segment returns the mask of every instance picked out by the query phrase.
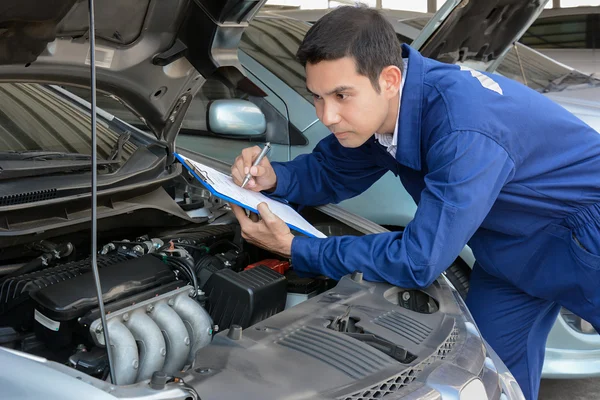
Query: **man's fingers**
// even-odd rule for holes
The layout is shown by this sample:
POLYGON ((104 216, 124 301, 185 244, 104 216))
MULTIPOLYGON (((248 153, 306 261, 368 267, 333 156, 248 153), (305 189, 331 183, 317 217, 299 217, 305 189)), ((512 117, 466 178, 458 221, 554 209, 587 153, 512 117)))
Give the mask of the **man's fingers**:
POLYGON ((244 226, 247 222, 248 218, 243 208, 237 205, 230 203, 230 206, 242 228, 244 227, 244 226))
POLYGON ((239 185, 241 184, 243 180, 245 175, 243 173, 244 167, 243 160, 241 156, 238 156, 235 160, 233 165, 231 169, 231 174, 233 179, 235 183, 239 185))
POLYGON ((249 215, 250 220, 254 222, 258 222, 259 220, 259 215, 253 212, 250 212, 250 217, 249 215))
POLYGON ((278 222, 279 221, 283 222, 279 217, 272 213, 267 204, 263 202, 259 204, 257 208, 260 214, 260 215, 265 222, 266 224, 270 225, 278 222))
POLYGON ((243 180, 242 176, 237 168, 233 167, 231 171, 231 175, 234 182, 235 183, 239 185, 241 184, 243 180))
POLYGON ((250 172, 252 176, 255 176, 259 177, 265 174, 266 172, 266 168, 263 166, 260 165, 250 168, 250 172))
POLYGON ((249 218, 246 213, 246 209, 234 204, 230 203, 231 208, 243 229, 248 227, 248 220, 255 222, 259 222, 259 215, 251 211, 249 218))
POLYGON ((246 169, 247 168, 249 170, 253 163, 260 153, 261 149, 257 146, 252 146, 254 147, 247 148, 242 151, 241 155, 243 160, 243 164, 244 168, 242 170, 244 174, 248 173, 246 169))

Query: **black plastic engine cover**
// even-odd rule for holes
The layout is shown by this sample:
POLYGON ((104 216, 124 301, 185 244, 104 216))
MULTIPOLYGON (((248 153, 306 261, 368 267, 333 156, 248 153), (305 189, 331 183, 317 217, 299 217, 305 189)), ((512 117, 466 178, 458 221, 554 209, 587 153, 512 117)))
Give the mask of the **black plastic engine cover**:
POLYGON ((284 276, 261 265, 254 268, 237 273, 229 269, 220 270, 213 273, 203 288, 208 298, 208 311, 215 324, 222 330, 226 329, 233 325, 238 325, 245 328, 272 316, 284 310, 287 296, 287 282, 284 276))
MULTIPOLYGON (((99 272, 104 302, 108 303, 175 280, 175 275, 169 267, 153 255, 148 255, 132 259, 102 268, 99 272)), ((74 278, 48 287, 31 294, 31 298, 35 301, 37 310, 47 317, 57 321, 69 321, 80 317, 98 305, 94 277, 91 271, 74 278)))
MULTIPOLYGON (((30 296, 34 292, 71 279, 91 271, 91 259, 86 259, 67 263, 8 279, 0 283, 0 326, 12 326, 19 330, 29 330, 33 327, 34 303, 30 296)), ((97 260, 98 268, 102 269, 111 265, 128 260, 127 256, 119 254, 109 254, 107 255, 98 255, 97 260)))

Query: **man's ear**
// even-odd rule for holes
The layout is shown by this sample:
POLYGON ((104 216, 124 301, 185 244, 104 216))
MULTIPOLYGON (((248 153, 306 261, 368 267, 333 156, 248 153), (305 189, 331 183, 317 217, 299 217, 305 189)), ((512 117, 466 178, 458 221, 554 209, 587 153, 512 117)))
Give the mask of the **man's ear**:
POLYGON ((400 69, 396 66, 391 65, 391 66, 384 67, 380 75, 380 85, 381 93, 387 98, 391 98, 397 95, 401 85, 402 75, 400 69))

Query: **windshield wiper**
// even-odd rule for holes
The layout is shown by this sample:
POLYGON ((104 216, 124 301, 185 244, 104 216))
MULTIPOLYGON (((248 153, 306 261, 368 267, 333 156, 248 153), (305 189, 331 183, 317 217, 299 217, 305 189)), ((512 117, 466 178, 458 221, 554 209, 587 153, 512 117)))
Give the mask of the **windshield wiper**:
POLYGON ((108 159, 111 160, 116 160, 120 162, 122 159, 122 153, 124 145, 128 142, 131 136, 131 132, 127 131, 126 131, 119 136, 117 141, 111 150, 111 153, 108 159))
POLYGON ((0 160, 33 160, 37 161, 56 160, 71 160, 75 161, 80 160, 87 161, 91 161, 91 156, 87 154, 75 153, 62 152, 48 151, 28 150, 26 151, 10 151, 0 152, 0 160))
MULTIPOLYGON (((0 152, 0 181, 10 179, 30 177, 54 174, 59 173, 63 174, 87 172, 92 170, 91 160, 91 156, 81 154, 69 155, 69 153, 42 154, 42 153, 34 155, 30 153, 4 153, 0 152)), ((106 161, 97 161, 97 168, 107 168, 118 167, 120 163, 112 160, 106 161)))

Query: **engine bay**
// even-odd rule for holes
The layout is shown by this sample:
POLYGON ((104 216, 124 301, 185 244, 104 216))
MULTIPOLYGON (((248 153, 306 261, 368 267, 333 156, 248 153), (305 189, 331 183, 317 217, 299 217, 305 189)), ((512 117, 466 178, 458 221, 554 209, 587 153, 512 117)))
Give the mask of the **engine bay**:
MULTIPOLYGON (((82 222, 88 213, 80 198, 58 202, 21 204, 0 212, 7 227, 0 242, 0 347, 9 351, 0 354, 11 358, 10 351, 35 356, 61 370, 60 378, 73 377, 108 392, 123 390, 122 396, 131 398, 128 390, 139 390, 152 396, 159 390, 185 391, 170 398, 197 398, 189 393, 200 393, 203 399, 237 398, 241 392, 248 398, 285 398, 305 392, 308 381, 313 389, 335 398, 369 398, 365 393, 390 393, 413 388, 416 377, 459 355, 455 350, 468 341, 464 327, 464 313, 449 286, 440 281, 425 290, 407 289, 363 280, 358 271, 337 281, 322 276, 306 277, 297 275, 290 260, 246 242, 229 205, 206 190, 185 170, 179 177, 141 191, 100 196, 96 256, 92 258, 90 225, 82 222), (95 257, 101 286, 97 289, 92 264, 95 257), (101 319, 98 291, 102 293, 106 324, 101 319)), ((327 235, 358 235, 365 234, 322 211, 306 208, 302 216, 327 235)), ((483 358, 462 365, 470 371, 481 372, 483 358)))
MULTIPOLYGON (((234 327, 247 328, 327 289, 333 283, 325 278, 298 278, 290 265, 290 261, 246 243, 227 204, 205 191, 182 180, 172 193, 173 201, 194 221, 177 227, 148 228, 147 220, 136 236, 131 228, 102 233, 99 238, 97 260, 116 380, 119 385, 136 383, 148 379, 158 370, 172 376, 190 367, 198 350, 209 344, 216 333, 234 327)), ((86 374, 102 380, 110 380, 110 367, 103 332, 89 248, 89 232, 82 231, 15 246, 5 253, 13 258, 0 261, 0 346, 39 356, 71 367, 86 374)))

